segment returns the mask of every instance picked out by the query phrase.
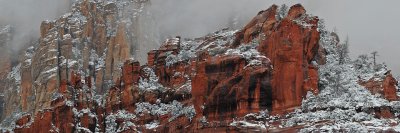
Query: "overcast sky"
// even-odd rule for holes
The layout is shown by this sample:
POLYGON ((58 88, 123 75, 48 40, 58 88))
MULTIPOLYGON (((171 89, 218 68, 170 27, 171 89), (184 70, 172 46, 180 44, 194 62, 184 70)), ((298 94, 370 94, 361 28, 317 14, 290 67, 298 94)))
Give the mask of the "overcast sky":
POLYGON ((373 0, 300 0, 296 1, 282 0, 154 0, 153 4, 158 10, 154 11, 155 14, 162 14, 156 16, 161 25, 161 32, 164 34, 180 35, 190 37, 200 36, 214 31, 225 26, 231 14, 240 14, 243 18, 244 23, 249 21, 253 17, 261 10, 266 9, 273 3, 279 5, 285 3, 290 6, 294 4, 301 3, 306 9, 308 13, 318 16, 325 20, 328 29, 332 30, 336 27, 337 31, 343 40, 348 34, 350 42, 350 55, 354 58, 361 54, 368 54, 375 50, 379 52, 378 62, 385 62, 396 75, 400 75, 400 32, 400 18, 398 5, 400 5, 400 0, 387 0, 383 1, 373 0))
POLYGON ((12 25, 15 29, 16 35, 13 36, 12 44, 14 49, 19 49, 25 45, 29 40, 39 37, 39 33, 40 23, 44 20, 53 20, 58 16, 65 13, 69 8, 69 0, 0 0, 0 26, 8 25, 12 25))
POLYGON ((400 32, 400 27, 399 23, 400 19, 400 8, 397 6, 400 5, 400 0, 387 0, 383 1, 375 0, 313 0, 314 2, 304 3, 304 5, 309 11, 309 12, 326 20, 327 25, 331 28, 335 27, 343 40, 347 34, 350 39, 350 56, 355 57, 363 53, 369 53, 375 50, 379 52, 378 61, 387 63, 389 67, 396 75, 400 75, 400 32))
MULTIPOLYGON (((260 11, 268 8, 273 3, 279 5, 283 3, 290 5, 298 3, 303 4, 308 12, 321 18, 325 19, 328 29, 336 28, 342 39, 347 35, 350 37, 350 53, 352 57, 365 53, 369 53, 375 50, 379 52, 378 61, 386 62, 390 68, 398 75, 400 75, 400 64, 398 51, 400 50, 400 27, 399 22, 400 18, 398 5, 400 5, 400 0, 387 0, 383 1, 373 0, 302 0, 298 1, 280 0, 152 0, 152 11, 156 20, 158 21, 161 34, 167 36, 173 36, 180 35, 184 37, 198 37, 217 30, 226 27, 230 18, 235 15, 241 15, 240 23, 246 23, 260 11)), ((67 11, 66 3, 70 0, 0 0, 0 25, 9 24, 17 25, 19 28, 17 43, 28 35, 34 33, 37 37, 39 27, 42 20, 53 19, 67 11)))

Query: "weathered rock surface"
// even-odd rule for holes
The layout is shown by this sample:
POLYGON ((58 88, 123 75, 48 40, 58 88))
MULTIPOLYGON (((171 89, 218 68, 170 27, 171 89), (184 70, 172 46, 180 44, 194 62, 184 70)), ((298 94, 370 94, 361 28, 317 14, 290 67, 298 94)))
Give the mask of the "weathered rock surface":
MULTIPOLYGON (((8 75, 8 74, 11 70, 12 67, 11 56, 9 49, 10 42, 11 36, 11 27, 9 26, 5 26, 7 27, 0 27, 0 93, 4 93, 8 88, 5 87, 8 81, 7 79, 8 75)), ((3 108, 3 104, 5 101, 4 96, 0 96, 0 113, 2 113, 4 106, 3 108)))
POLYGON ((398 100, 398 95, 396 94, 397 90, 397 81, 392 75, 389 70, 388 72, 386 72, 383 79, 378 80, 374 77, 367 81, 360 81, 360 84, 364 86, 374 94, 380 94, 386 99, 390 101, 393 101, 398 100))
POLYGON ((240 31, 236 33, 236 36, 232 42, 232 47, 240 47, 243 45, 250 45, 253 43, 258 43, 257 49, 260 54, 266 56, 268 59, 260 61, 264 65, 248 68, 244 67, 250 63, 239 56, 225 56, 217 57, 211 56, 199 57, 195 65, 196 74, 192 82, 192 94, 195 98, 195 104, 197 112, 201 112, 200 106, 204 105, 206 109, 203 113, 206 116, 213 118, 228 116, 242 116, 249 113, 265 109, 269 109, 278 114, 288 111, 300 106, 302 101, 308 90, 318 94, 318 70, 313 61, 317 62, 316 58, 321 55, 319 43, 319 33, 317 30, 318 18, 308 16, 301 5, 296 5, 291 7, 286 17, 277 19, 277 6, 273 6, 265 11, 261 11, 253 20, 240 31))
MULTIPOLYGON (((107 89, 111 88, 112 84, 117 82, 122 74, 121 67, 124 62, 130 58, 137 58, 130 54, 139 49, 134 49, 132 43, 140 43, 128 32, 135 31, 140 24, 136 21, 139 21, 138 16, 134 16, 134 14, 139 16, 147 3, 144 1, 133 4, 128 2, 114 3, 87 1, 82 1, 75 4, 71 13, 69 13, 54 21, 45 21, 41 24, 40 33, 41 37, 36 47, 28 50, 26 55, 22 57, 21 65, 21 92, 21 101, 14 102, 21 104, 21 111, 26 112, 32 111, 36 112, 42 109, 51 107, 52 95, 56 94, 61 82, 66 82, 66 84, 71 84, 71 73, 73 72, 85 77, 90 77, 87 82, 91 82, 90 86, 97 87, 96 91, 105 93, 107 89)), ((3 116, 9 116, 11 112, 3 114, 3 116)), ((148 44, 149 48, 157 44, 148 44)), ((6 104, 5 106, 14 106, 6 104)), ((8 56, 1 56, 5 58, 8 56)), ((0 69, 4 70, 10 71, 6 69, 0 69)))
POLYGON ((279 20, 276 19, 277 6, 273 6, 269 9, 258 14, 242 31, 243 37, 243 42, 247 43, 251 41, 252 38, 256 38, 260 39, 260 45, 258 48, 259 51, 270 59, 274 68, 272 76, 271 85, 272 87, 273 111, 282 111, 299 106, 307 91, 312 91, 317 94, 318 92, 318 79, 317 68, 312 63, 318 55, 319 43, 319 33, 317 30, 318 18, 309 16, 306 13, 305 9, 300 5, 293 5, 290 9, 286 17, 279 20))
MULTIPOLYGON (((144 27, 140 21, 148 1, 131 1, 109 2, 84 0, 74 4, 72 12, 54 21, 42 22, 39 43, 27 49, 18 66, 4 72, 11 73, 4 84, 11 89, 6 98, 2 127, 9 126, 2 131, 29 132, 180 132, 209 132, 204 124, 204 119, 212 121, 226 121, 225 126, 229 126, 233 118, 250 117, 246 114, 257 113, 267 109, 274 114, 287 114, 300 106, 308 91, 318 94, 318 65, 325 64, 325 51, 319 44, 318 18, 308 15, 301 5, 293 5, 287 14, 278 14, 279 9, 275 5, 264 11, 259 12, 242 30, 234 31, 224 29, 204 37, 193 39, 182 39, 178 37, 169 39, 158 49, 147 53, 147 65, 143 61, 143 46, 154 45, 151 39, 146 40, 140 29, 144 27)), ((377 83, 373 82, 364 84, 373 92, 380 93, 389 100, 397 100, 396 89, 396 80, 388 73, 385 79, 377 83)), ((393 114, 389 108, 381 108, 375 112, 379 117, 392 118, 393 114)), ((242 130, 227 129, 220 132, 227 131, 238 132, 242 130)), ((298 130, 294 128, 287 131, 298 130)))
POLYGON ((0 79, 3 81, 5 79, 8 74, 9 71, 10 73, 11 67, 11 57, 9 49, 10 45, 11 35, 11 27, 9 26, 5 26, 7 27, 0 27, 0 47, 1 51, 0 52, 0 76, 1 74, 0 79))

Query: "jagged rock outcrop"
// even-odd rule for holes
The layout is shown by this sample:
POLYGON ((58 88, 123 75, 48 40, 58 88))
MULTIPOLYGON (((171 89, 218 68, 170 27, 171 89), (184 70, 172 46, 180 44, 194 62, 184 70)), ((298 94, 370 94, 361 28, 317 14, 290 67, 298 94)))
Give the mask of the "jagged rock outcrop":
MULTIPOLYGON (((121 110, 132 112, 138 109, 134 105, 141 102, 156 104, 159 98, 164 104, 176 100, 186 102, 192 97, 193 105, 199 119, 203 115, 210 119, 230 119, 236 116, 240 117, 253 112, 268 109, 279 113, 299 106, 307 91, 311 90, 317 93, 317 70, 312 63, 318 55, 319 47, 318 43, 317 18, 307 16, 304 9, 299 5, 293 6, 286 17, 277 18, 277 6, 273 6, 267 10, 260 12, 249 24, 239 31, 223 30, 202 38, 191 40, 183 40, 179 37, 167 40, 159 49, 148 53, 148 66, 140 66, 139 62, 127 61, 130 57, 131 41, 128 32, 135 29, 123 21, 119 21, 121 5, 113 3, 106 4, 84 1, 76 5, 73 12, 64 16, 56 21, 47 21, 42 23, 41 30, 41 40, 34 52, 31 64, 24 64, 24 71, 35 71, 31 73, 21 74, 27 77, 34 77, 22 81, 22 111, 34 110, 33 114, 19 120, 19 131, 35 131, 48 130, 39 126, 48 124, 47 128, 62 129, 75 131, 92 130, 106 131, 103 118, 121 110), (169 89, 162 91, 140 91, 146 88, 150 81, 154 81, 169 89), (79 126, 72 129, 63 123, 56 123, 58 114, 64 114, 73 119, 62 121, 79 126), (93 101, 98 93, 107 93, 98 101, 93 101), (45 118, 53 122, 41 123, 36 118, 45 118), (28 97, 34 97, 34 101, 27 101, 28 97), (149 74, 148 68, 155 71, 149 74), (38 63, 39 59, 47 62, 38 63), (38 93, 33 96, 32 90, 38 93), (41 110, 49 107, 49 110, 41 110), (36 120, 31 122, 27 119, 36 120)), ((156 120, 163 121, 163 119, 145 115, 151 119, 145 121, 156 120)), ((137 122, 132 119, 120 122, 137 122)))
MULTIPOLYGON (((319 92, 318 66, 325 63, 327 52, 320 44, 319 18, 306 14, 305 9, 299 4, 292 6, 288 11, 273 5, 269 9, 259 12, 243 29, 236 31, 224 29, 200 38, 191 39, 173 38, 167 40, 158 49, 147 52, 147 64, 141 62, 144 46, 153 45, 151 39, 145 41, 146 35, 140 34, 144 27, 140 19, 149 1, 144 0, 132 1, 126 0, 115 2, 96 0, 82 0, 74 4, 71 12, 54 21, 44 21, 41 25, 41 37, 38 44, 27 49, 18 66, 11 69, 5 85, 12 88, 6 97, 4 116, 8 116, 1 126, 8 128, 1 131, 30 132, 191 132, 209 132, 207 121, 226 121, 225 126, 231 126, 239 123, 232 118, 243 118, 254 121, 260 119, 273 121, 271 125, 281 128, 284 119, 266 118, 269 110, 272 114, 286 114, 300 107, 307 94, 310 98, 310 91, 316 96, 319 92), (254 113, 264 112, 263 117, 256 117, 254 113)), ((396 81, 389 73, 385 79, 376 83, 366 83, 365 87, 372 86, 372 91, 376 90, 390 100, 396 100, 395 90, 396 81), (380 89, 373 88, 379 83, 380 89)), ((392 108, 385 107, 374 110, 378 117, 393 118, 392 108)), ((224 128, 224 131, 241 132, 236 128, 224 128)), ((295 114, 286 115, 290 117, 298 114, 298 109, 295 114)), ((262 131, 266 130, 265 125, 261 125, 262 131)), ((294 128, 288 131, 298 131, 294 128)))
MULTIPOLYGON (((25 51, 20 58, 20 63, 11 69, 11 63, 6 55, 2 56, 2 67, 1 71, 7 71, 8 78, 5 80, 6 84, 0 84, 11 91, 5 93, 5 98, 4 110, 2 109, 2 119, 6 119, 6 123, 12 121, 14 116, 18 116, 23 112, 31 113, 32 118, 45 109, 49 109, 58 108, 53 106, 53 101, 57 101, 58 97, 62 96, 65 100, 72 100, 80 110, 86 108, 94 108, 93 96, 109 93, 108 89, 110 89, 117 85, 125 84, 123 90, 127 93, 133 89, 132 83, 137 84, 139 76, 137 74, 141 66, 136 63, 129 63, 124 65, 124 62, 131 58, 143 61, 141 56, 147 55, 147 49, 157 46, 156 39, 150 37, 156 37, 150 32, 144 32, 138 27, 149 27, 149 23, 143 23, 144 19, 149 19, 147 9, 149 1, 127 1, 111 2, 99 0, 95 1, 83 0, 75 3, 72 8, 72 12, 68 13, 54 21, 45 21, 41 24, 39 42, 25 51), (127 73, 129 70, 137 73, 132 75, 127 73), (80 90, 74 90, 78 88, 84 88, 80 90), (148 43, 142 46, 141 43, 148 43), (128 80, 131 76, 133 80, 128 80)), ((134 100, 126 99, 130 104, 123 102, 125 106, 133 105, 134 100)), ((1 33, 2 40, 7 39, 8 35, 1 33)), ((1 50, 8 50, 10 48, 5 48, 1 50)), ((9 53, 5 51, 1 54, 9 53)))
POLYGON ((318 52, 320 45, 318 44, 320 35, 317 30, 318 22, 318 17, 307 16, 305 9, 300 5, 295 5, 290 8, 286 17, 277 20, 277 6, 273 6, 268 10, 260 12, 249 24, 245 26, 239 36, 243 36, 243 42, 248 43, 254 38, 258 38, 260 41, 259 51, 270 59, 274 68, 272 76, 271 84, 273 96, 273 111, 283 111, 290 108, 299 106, 307 91, 313 91, 316 95, 318 92, 318 77, 316 65, 311 62, 316 61, 316 57, 321 56, 318 52))
MULTIPOLYGON (((235 37, 232 42, 232 47, 240 47, 244 45, 258 44, 257 51, 269 59, 259 61, 264 65, 248 68, 244 67, 250 63, 239 56, 223 56, 219 57, 209 56, 206 52, 204 57, 199 56, 195 65, 196 74, 192 82, 192 94, 195 98, 198 113, 201 112, 200 106, 205 106, 206 111, 202 113, 209 117, 236 116, 241 116, 258 110, 269 109, 276 113, 283 113, 301 105, 302 100, 308 91, 318 94, 318 70, 313 61, 324 63, 316 58, 322 57, 319 43, 319 33, 317 30, 318 18, 309 16, 305 12, 304 8, 300 5, 296 5, 291 7, 286 17, 281 18, 277 18, 277 6, 273 6, 265 11, 261 11, 253 20, 240 31, 235 33, 235 37)), ((209 38, 214 40, 216 38, 209 38)))
POLYGON ((153 67, 157 76, 159 77, 159 82, 166 87, 175 88, 179 87, 186 83, 190 78, 191 73, 192 69, 191 70, 190 62, 175 62, 171 64, 166 61, 169 59, 167 59, 169 55, 176 55, 180 52, 181 44, 181 39, 178 35, 178 37, 170 39, 169 39, 157 50, 153 50, 148 53, 148 66, 153 67))
MULTIPOLYGON (((12 44, 12 42, 14 31, 14 27, 9 25, 4 27, 0 31, 0 74, 0 114, 9 114, 17 110, 20 110, 19 104, 20 98, 20 87, 22 75, 20 75, 20 70, 21 66, 16 59, 18 59, 18 55, 23 53, 13 48, 17 47, 12 44)), ((7 116, 1 115, 0 119, 3 119, 7 116)))
POLYGON ((360 84, 364 86, 374 94, 380 94, 386 99, 390 101, 393 101, 398 100, 397 89, 397 81, 392 75, 390 71, 389 71, 385 73, 383 79, 379 78, 373 77, 367 81, 360 81, 360 84))
MULTIPOLYGON (((6 26, 4 27, 0 27, 0 87, 0 93, 2 93, 3 95, 7 88, 5 87, 7 83, 8 79, 7 81, 8 74, 11 70, 12 64, 10 51, 9 51, 11 36, 11 26, 6 26)), ((0 96, 0 113, 2 113, 3 109, 4 101, 5 103, 4 95, 0 96)))
POLYGON ((9 45, 11 38, 11 26, 0 27, 0 50, 1 48, 0 55, 1 59, 0 60, 0 75, 1 75, 0 79, 4 80, 8 74, 8 73, 11 69, 11 55, 9 50, 10 44, 9 45))
POLYGON ((396 94, 397 90, 397 87, 396 87, 398 83, 396 79, 394 78, 390 72, 390 70, 386 75, 386 76, 383 82, 383 92, 384 92, 383 94, 385 98, 391 101, 396 100, 398 100, 398 95, 396 94))
POLYGON ((246 26, 241 31, 235 32, 228 32, 223 30, 212 35, 190 41, 194 48, 190 48, 186 50, 182 50, 183 45, 178 38, 167 41, 165 45, 158 50, 153 51, 149 53, 148 62, 149 66, 154 66, 161 83, 166 86, 175 87, 184 84, 185 79, 181 77, 174 77, 175 73, 184 73, 184 75, 191 75, 192 95, 194 98, 194 103, 197 113, 205 115, 210 119, 227 118, 234 116, 242 116, 249 113, 267 109, 271 109, 277 113, 281 113, 289 109, 300 106, 301 102, 307 91, 313 91, 316 95, 318 92, 318 74, 316 64, 312 64, 313 61, 320 62, 317 58, 323 56, 319 44, 319 33, 317 29, 318 18, 307 16, 303 7, 299 5, 295 5, 290 10, 287 17, 277 18, 277 6, 273 6, 267 10, 261 12, 246 26), (196 56, 188 59, 181 59, 186 56, 190 56, 190 52, 194 52, 196 56), (245 53, 249 53, 249 55, 235 55, 235 50, 245 53), (178 58, 177 61, 169 57, 178 58), (253 51, 245 51, 254 48, 253 51))
MULTIPOLYGON (((85 1, 77 2, 73 7, 73 11, 54 21, 45 21, 41 24, 40 33, 41 37, 39 43, 36 47, 28 50, 26 56, 22 57, 21 78, 21 107, 22 111, 27 112, 32 111, 36 112, 42 109, 51 107, 52 95, 56 93, 61 83, 71 84, 71 73, 74 72, 84 77, 90 77, 88 82, 93 80, 93 84, 89 85, 97 87, 96 91, 105 93, 107 89, 111 88, 112 84, 117 82, 122 75, 121 68, 122 64, 130 58, 137 58, 131 53, 136 53, 135 46, 143 42, 137 42, 138 38, 143 39, 130 33, 135 31, 140 25, 138 17, 144 12, 147 1, 131 2, 126 1, 118 3, 98 1, 85 1)), ((146 46, 150 47, 157 44, 149 44, 146 46)), ((7 113, 3 116, 9 116, 11 113, 7 113)), ((135 32, 137 36, 141 33, 135 32)))
POLYGON ((193 87, 192 93, 194 94, 197 92, 200 94, 208 92, 204 105, 205 106, 204 115, 208 117, 217 119, 222 118, 228 118, 234 116, 243 116, 251 112, 256 112, 260 110, 270 109, 272 104, 272 93, 270 79, 272 68, 268 61, 264 59, 263 64, 256 66, 251 66, 246 68, 246 60, 237 56, 227 56, 216 59, 218 60, 212 59, 197 64, 197 74, 192 83, 193 87), (201 88, 205 89, 197 90, 201 88), (200 75, 205 75, 204 77, 200 75))

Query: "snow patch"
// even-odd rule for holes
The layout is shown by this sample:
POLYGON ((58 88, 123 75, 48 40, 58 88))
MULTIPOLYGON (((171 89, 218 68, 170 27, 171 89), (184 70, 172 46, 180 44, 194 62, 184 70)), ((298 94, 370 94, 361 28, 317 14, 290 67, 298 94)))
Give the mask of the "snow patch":
POLYGON ((184 107, 181 103, 175 100, 173 102, 169 104, 161 103, 155 104, 151 104, 147 102, 136 103, 136 111, 135 109, 136 114, 141 115, 142 115, 145 113, 147 113, 153 115, 160 116, 168 114, 172 115, 170 116, 172 117, 168 120, 171 121, 183 115, 192 120, 194 117, 196 113, 193 105, 191 106, 184 107))

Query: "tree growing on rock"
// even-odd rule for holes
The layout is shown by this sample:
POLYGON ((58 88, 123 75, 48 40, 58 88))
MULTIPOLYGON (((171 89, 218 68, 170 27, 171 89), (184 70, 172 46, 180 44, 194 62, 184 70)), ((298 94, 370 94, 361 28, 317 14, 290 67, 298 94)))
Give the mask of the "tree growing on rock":
POLYGON ((379 56, 377 51, 373 51, 372 53, 371 51, 371 55, 373 60, 373 64, 374 70, 375 70, 379 69, 377 68, 376 57, 379 56))
POLYGON ((289 8, 288 7, 286 4, 282 4, 278 10, 276 18, 279 20, 280 20, 286 17, 288 13, 289 8))

